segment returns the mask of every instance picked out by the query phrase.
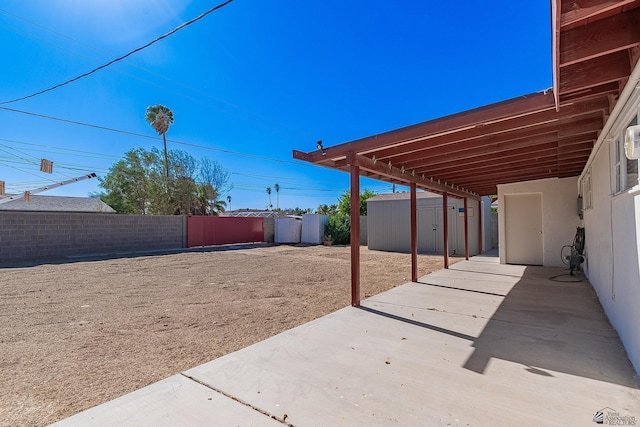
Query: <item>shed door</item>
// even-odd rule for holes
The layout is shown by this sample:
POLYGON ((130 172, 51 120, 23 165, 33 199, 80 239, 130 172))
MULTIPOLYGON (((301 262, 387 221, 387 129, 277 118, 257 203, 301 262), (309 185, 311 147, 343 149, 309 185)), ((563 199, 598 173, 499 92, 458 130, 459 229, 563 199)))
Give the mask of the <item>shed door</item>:
POLYGON ((525 195, 506 195, 504 199, 505 207, 505 224, 506 262, 510 264, 543 265, 542 220, 542 198, 541 194, 527 194, 525 195))
MULTIPOLYGON (((457 254, 457 225, 456 210, 455 206, 449 205, 447 210, 448 224, 448 247, 449 255, 457 254)), ((442 207, 437 208, 438 232, 436 240, 437 244, 437 253, 443 253, 444 233, 442 207)))
POLYGON ((437 237, 437 220, 435 214, 435 208, 420 208, 417 210, 418 232, 418 252, 434 253, 437 249, 436 243, 437 237))
MULTIPOLYGON (((443 250, 443 219, 441 207, 430 207, 426 208, 419 208, 417 216, 418 224, 418 251, 426 253, 441 253, 443 250)), ((448 241, 450 255, 456 253, 457 247, 455 208, 451 207, 448 210, 448 241)))

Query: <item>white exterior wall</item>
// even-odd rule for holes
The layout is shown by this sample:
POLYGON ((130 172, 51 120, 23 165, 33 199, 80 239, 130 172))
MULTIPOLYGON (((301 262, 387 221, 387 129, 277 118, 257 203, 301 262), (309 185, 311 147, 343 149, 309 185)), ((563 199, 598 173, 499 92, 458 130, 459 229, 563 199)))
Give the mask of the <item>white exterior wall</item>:
POLYGON ((602 136, 602 143, 596 150, 592 163, 585 168, 591 173, 593 203, 591 209, 585 209, 584 215, 586 252, 585 272, 595 290, 604 309, 611 323, 618 333, 636 372, 640 373, 640 186, 637 185, 614 195, 612 165, 613 150, 612 141, 621 135, 627 125, 637 113, 640 102, 640 96, 637 89, 619 116, 609 118, 614 121, 609 132, 602 136))
MULTIPOLYGON (((578 177, 562 178, 563 179, 554 178, 508 184, 498 186, 498 197, 500 201, 505 200, 505 195, 528 194, 541 194, 542 200, 543 266, 564 267, 561 257, 561 250, 563 245, 572 245, 577 227, 583 225, 577 213, 577 202, 578 194, 577 185, 578 177)), ((500 263, 506 263, 506 255, 509 249, 506 245, 505 228, 505 203, 499 203, 498 210, 500 263)), ((523 246, 528 242, 521 242, 523 246)), ((590 238, 587 231, 587 240, 590 238)))

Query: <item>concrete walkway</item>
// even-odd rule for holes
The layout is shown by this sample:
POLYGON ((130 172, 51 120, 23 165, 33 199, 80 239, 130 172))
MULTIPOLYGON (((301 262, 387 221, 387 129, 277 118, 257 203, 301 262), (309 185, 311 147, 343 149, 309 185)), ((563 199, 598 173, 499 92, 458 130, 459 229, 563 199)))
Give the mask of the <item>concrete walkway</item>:
POLYGON ((418 283, 409 283, 363 301, 362 308, 346 308, 54 424, 58 426, 330 426, 436 426, 593 425, 594 412, 602 410, 605 417, 633 417, 640 426, 640 385, 615 331, 610 326, 588 281, 574 282, 564 269, 500 265, 496 257, 480 256, 421 278, 418 283))

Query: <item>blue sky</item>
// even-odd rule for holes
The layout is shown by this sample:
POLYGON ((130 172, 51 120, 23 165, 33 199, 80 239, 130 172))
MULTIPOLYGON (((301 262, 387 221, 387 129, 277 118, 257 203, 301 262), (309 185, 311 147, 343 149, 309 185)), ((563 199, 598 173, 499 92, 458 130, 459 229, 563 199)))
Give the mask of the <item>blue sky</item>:
MULTIPOLYGON (((128 149, 162 147, 162 142, 143 118, 148 105, 164 104, 174 112, 175 122, 167 134, 169 149, 183 149, 196 158, 214 158, 231 172, 231 208, 264 208, 269 203, 265 187, 280 184, 279 207, 315 208, 322 203, 333 204, 349 184, 349 175, 293 160, 292 150, 312 151, 320 138, 325 147, 549 88, 551 84, 550 2, 534 0, 457 1, 361 0, 237 0, 148 48, 90 76, 47 93, 3 107, 146 135, 147 138, 91 128, 0 109, 0 180, 5 180, 8 192, 17 192, 91 172, 103 175, 128 149), (38 172, 42 156, 54 161, 54 175, 38 172)), ((219 3, 215 1, 154 0, 0 0, 0 102, 24 96, 73 78, 149 42, 219 3)), ((41 193, 55 195, 84 196, 101 190, 96 179, 41 193)), ((391 185, 362 178, 361 186, 379 192, 391 192, 391 185)))

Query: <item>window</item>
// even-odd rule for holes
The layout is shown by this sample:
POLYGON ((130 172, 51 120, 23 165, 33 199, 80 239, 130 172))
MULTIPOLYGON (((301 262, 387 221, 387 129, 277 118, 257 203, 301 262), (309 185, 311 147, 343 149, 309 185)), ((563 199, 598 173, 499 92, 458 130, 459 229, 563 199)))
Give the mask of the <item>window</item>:
POLYGON ((593 208, 592 189, 591 168, 589 168, 587 172, 584 176, 582 182, 583 207, 583 210, 589 210, 593 208))
POLYGON ((627 126, 623 128, 619 136, 613 141, 612 154, 612 171, 613 175, 612 186, 613 193, 616 194, 638 185, 638 160, 631 160, 626 158, 624 151, 624 134, 626 131, 627 127, 635 125, 639 122, 636 116, 627 126))

